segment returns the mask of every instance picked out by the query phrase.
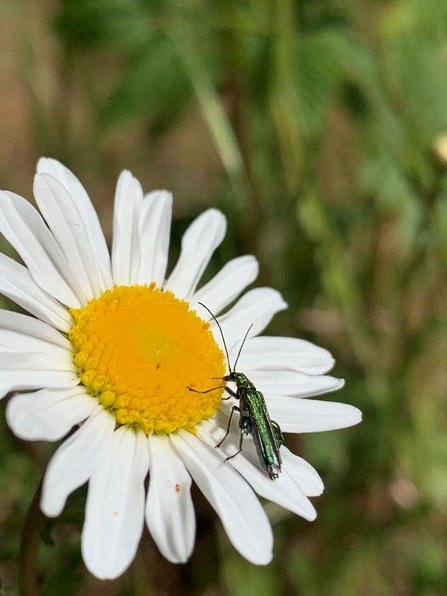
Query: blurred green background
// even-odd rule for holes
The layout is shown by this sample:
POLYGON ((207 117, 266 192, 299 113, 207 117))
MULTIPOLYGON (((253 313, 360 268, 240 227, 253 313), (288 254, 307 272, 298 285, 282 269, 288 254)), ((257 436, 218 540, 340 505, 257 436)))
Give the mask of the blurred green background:
POLYGON ((55 156, 71 168, 86 185, 110 240, 114 184, 121 169, 130 168, 146 189, 167 188, 174 192, 173 259, 183 231, 195 215, 211 204, 226 212, 230 231, 209 267, 208 277, 230 257, 253 252, 262 263, 258 285, 271 285, 282 291, 291 308, 275 318, 269 333, 305 337, 333 351, 338 363, 333 374, 347 378, 346 388, 329 398, 354 404, 364 411, 364 423, 348 430, 286 438, 289 446, 317 467, 327 486, 323 497, 314 500, 320 516, 312 525, 269 503, 265 505, 275 531, 275 559, 264 569, 247 564, 230 546, 213 512, 197 491, 198 538, 195 551, 188 565, 173 566, 162 559, 148 535, 144 536, 136 561, 120 580, 101 583, 86 572, 80 557, 79 540, 85 491, 76 492, 61 518, 44 527, 38 558, 38 583, 19 592, 17 559, 21 533, 32 498, 54 446, 23 443, 13 437, 0 415, 0 594, 180 596, 441 596, 447 594, 446 272, 447 264, 447 1, 441 0, 51 0, 4 0, 0 5, 0 185, 31 199, 34 168, 38 155, 55 156))

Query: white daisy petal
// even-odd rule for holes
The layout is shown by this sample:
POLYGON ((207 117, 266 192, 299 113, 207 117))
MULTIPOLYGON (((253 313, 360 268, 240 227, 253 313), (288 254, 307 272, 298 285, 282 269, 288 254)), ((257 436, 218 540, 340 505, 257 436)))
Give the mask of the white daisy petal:
POLYGON ((261 505, 250 487, 234 469, 223 462, 220 454, 186 431, 180 431, 170 436, 179 455, 198 486, 218 514, 229 538, 234 547, 249 561, 254 564, 265 565, 271 561, 273 540, 271 528, 267 517, 261 505))
POLYGON ((86 301, 80 285, 72 274, 68 263, 51 233, 38 212, 28 201, 13 193, 0 191, 0 231, 20 255, 28 268, 33 278, 39 286, 62 303, 70 307, 78 307, 86 301))
MULTIPOLYGON (((245 344, 239 362, 238 369, 245 372, 258 369, 275 370, 294 370, 313 375, 319 375, 327 372, 334 366, 334 360, 330 352, 307 341, 289 337, 275 337, 263 336, 249 338, 245 344)), ((230 356, 236 356, 237 346, 232 349, 230 356)))
POLYGON ((38 160, 37 169, 37 173, 41 174, 46 173, 50 174, 62 184, 68 191, 77 205, 83 223, 87 230, 90 245, 94 254, 94 261, 90 265, 96 267, 101 280, 101 285, 103 290, 113 287, 110 257, 105 239, 100 224, 97 214, 86 191, 76 176, 67 168, 55 159, 46 158, 42 158, 38 160))
MULTIPOLYGON (((272 288, 256 288, 244 294, 230 311, 217 319, 220 324, 227 344, 242 339, 252 323, 252 326, 248 334, 249 339, 257 335, 264 330, 276 313, 288 307, 282 298, 281 294, 272 288)), ((210 323, 216 339, 221 344, 221 339, 220 334, 215 323, 210 323)))
POLYGON ((26 370, 9 370, 5 371, 0 371, 0 400, 12 391, 33 390, 45 387, 52 388, 61 388, 61 389, 73 387, 79 384, 79 378, 76 373, 72 373, 64 371, 26 370))
POLYGON ((87 482, 98 466, 103 457, 110 451, 115 424, 115 419, 99 405, 97 410, 78 430, 59 446, 48 465, 43 482, 41 502, 41 510, 49 517, 56 517, 62 512, 67 498, 72 492, 87 482))
POLYGON ((53 387, 64 388, 76 386, 80 381, 72 359, 71 344, 59 332, 45 323, 23 314, 8 311, 0 310, 0 397, 4 397, 9 391, 18 390, 38 389, 46 387, 53 387))
POLYGON ((281 395, 292 396, 303 398, 322 394, 340 389, 344 386, 344 380, 334 378, 330 376, 313 376, 290 370, 253 370, 245 369, 244 371, 248 377, 259 390, 264 393, 272 393, 281 395))
POLYGON ((302 433, 307 432, 317 432, 344 428, 358 424, 361 420, 362 416, 360 410, 348 404, 327 401, 294 399, 282 396, 265 395, 270 415, 280 426, 284 432, 302 433))
POLYGON ((259 265, 257 259, 253 256, 247 255, 230 260, 212 280, 205 285, 193 295, 190 301, 190 309, 196 309, 200 317, 207 321, 211 319, 208 311, 196 303, 201 302, 216 315, 224 308, 239 296, 244 289, 256 279, 259 271, 259 265))
POLYGON ((51 359, 43 352, 13 352, 0 350, 0 372, 17 371, 23 371, 26 375, 25 371, 65 371, 69 373, 77 374, 77 370, 73 362, 67 358, 67 360, 51 359))
POLYGON ((147 447, 147 438, 143 433, 121 427, 114 432, 108 451, 103 453, 100 464, 90 478, 87 498, 85 520, 83 528, 81 542, 84 561, 90 572, 100 579, 114 579, 123 573, 133 560, 142 534, 144 523, 144 480, 149 470, 149 457, 147 447))
POLYGON ((74 370, 72 355, 65 349, 55 345, 48 341, 39 339, 30 335, 4 329, 0 329, 0 370, 9 368, 17 370, 24 367, 24 363, 19 361, 23 358, 30 362, 36 359, 39 363, 38 366, 43 368, 43 370, 74 370), (44 362, 45 357, 49 362, 44 362))
MULTIPOLYGON (((251 486, 256 493, 312 522, 316 517, 316 510, 305 494, 302 488, 288 472, 284 467, 278 478, 273 482, 261 466, 252 440, 248 438, 243 440, 243 452, 224 463, 233 466, 251 486)), ((210 421, 204 421, 198 428, 198 436, 212 448, 221 441, 225 434, 224 428, 217 426, 210 421)), ((225 440, 220 449, 227 458, 237 452, 239 447, 239 435, 233 431, 225 440)))
MULTIPOLYGON (((46 339, 39 338, 33 333, 45 324, 29 317, 18 314, 23 320, 18 323, 29 323, 29 330, 17 331, 13 328, 5 329, 0 327, 0 370, 38 369, 47 370, 63 370, 76 372, 71 351, 46 339)), ((8 313, 8 311, 0 311, 0 320, 8 313)), ((16 322, 15 317, 11 317, 12 328, 16 322)), ((61 336, 62 341, 66 339, 61 336)), ((52 328, 47 328, 53 332, 52 328)), ((19 313, 10 313, 16 315, 19 313)))
POLYGON ((318 473, 307 461, 291 452, 285 446, 281 446, 281 454, 284 468, 300 487, 304 494, 310 497, 313 497, 321 495, 324 489, 324 485, 318 473))
POLYGON ((143 192, 140 184, 129 171, 123 171, 118 180, 115 197, 115 204, 113 229, 112 262, 113 277, 116 285, 131 285, 137 282, 140 263, 139 219, 143 200, 143 192))
POLYGON ((146 523, 153 538, 163 556, 172 563, 179 563, 187 561, 193 550, 195 535, 195 515, 191 495, 191 479, 182 461, 166 436, 160 435, 151 435, 148 439, 151 471, 148 495, 146 505, 146 523))
POLYGON ((40 210, 55 238, 71 269, 73 275, 81 285, 84 295, 88 301, 101 295, 103 290, 101 280, 95 262, 95 257, 91 246, 87 229, 75 202, 67 190, 59 181, 49 174, 36 174, 34 181, 34 194, 40 210))
POLYGON ((67 310, 51 296, 39 287, 30 275, 28 269, 0 252, 0 293, 9 298, 24 309, 38 318, 46 322, 56 328, 67 333, 70 329, 71 318, 67 310))
POLYGON ((137 282, 140 284, 149 284, 154 281, 161 288, 164 281, 168 259, 169 245, 169 238, 172 209, 172 194, 166 191, 155 191, 145 196, 142 205, 140 222, 141 262, 137 282))
POLYGON ((223 214, 215 209, 209 209, 194 220, 183 236, 181 246, 181 253, 177 263, 166 283, 165 289, 171 291, 179 298, 187 300, 193 293, 214 251, 220 244, 225 236, 226 226, 226 220, 223 214))
POLYGON ((12 397, 7 406, 6 415, 8 423, 15 434, 22 439, 34 441, 38 440, 57 441, 66 435, 74 425, 78 424, 90 416, 98 404, 97 400, 88 395, 84 388, 78 386, 73 388, 64 390, 54 389, 45 389, 25 394, 19 394, 12 397))
MULTIPOLYGON (((30 341, 47 343, 72 353, 73 346, 63 335, 46 323, 20 313, 0 309, 0 345, 6 349, 26 351, 32 345, 37 345, 37 343, 31 344, 30 341), (11 332, 7 337, 7 342, 3 343, 1 338, 6 336, 6 332, 11 332)), ((46 350, 50 349, 47 346, 46 350)))

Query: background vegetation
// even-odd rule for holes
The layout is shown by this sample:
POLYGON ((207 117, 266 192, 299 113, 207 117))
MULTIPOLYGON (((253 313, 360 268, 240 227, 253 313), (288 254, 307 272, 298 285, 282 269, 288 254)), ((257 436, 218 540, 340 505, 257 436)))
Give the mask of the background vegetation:
MULTIPOLYGON (((446 272, 447 264, 447 3, 443 0, 57 0, 50 1, 6 0, 0 4, 2 39, 0 58, 0 185, 30 198, 35 160, 41 154, 56 157, 72 168, 88 188, 110 239, 113 189, 119 171, 129 167, 147 190, 163 186, 175 192, 174 258, 183 229, 205 205, 219 206, 228 216, 230 232, 211 264, 209 275, 230 257, 251 252, 262 262, 259 284, 280 288, 291 308, 276 318, 269 331, 307 338, 332 350, 338 361, 334 374, 347 378, 346 388, 332 397, 361 407, 365 421, 354 429, 288 438, 289 445, 318 468, 327 486, 323 497, 315 500, 320 517, 311 525, 270 504, 265 504, 275 531, 275 560, 267 568, 252 567, 231 548, 213 512, 198 493, 195 498, 199 526, 196 550, 189 564, 175 567, 163 560, 147 534, 131 569, 117 582, 99 582, 85 571, 78 551, 84 492, 75 493, 62 517, 44 528, 39 554, 39 583, 32 594, 195 596, 441 596, 447 594, 446 272)), ((26 514, 53 446, 22 443, 0 428, 0 572, 4 594, 19 594, 17 556, 26 514)))

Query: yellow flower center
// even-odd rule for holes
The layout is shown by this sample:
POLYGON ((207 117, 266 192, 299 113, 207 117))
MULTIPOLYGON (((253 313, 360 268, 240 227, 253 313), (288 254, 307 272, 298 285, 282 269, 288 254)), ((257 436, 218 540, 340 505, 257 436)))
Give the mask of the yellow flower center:
POLYGON ((152 284, 148 286, 119 286, 105 292, 100 298, 91 300, 86 307, 70 310, 74 323, 68 337, 74 347, 74 361, 83 384, 92 396, 96 397, 103 406, 114 414, 118 424, 143 429, 145 433, 170 433, 183 428, 195 433, 195 426, 202 420, 213 416, 219 406, 223 390, 219 389, 206 393, 191 392, 188 386, 203 391, 224 383, 212 379, 221 378, 225 373, 224 355, 216 343, 207 323, 190 310, 187 302, 178 299, 170 292, 161 291, 152 284))

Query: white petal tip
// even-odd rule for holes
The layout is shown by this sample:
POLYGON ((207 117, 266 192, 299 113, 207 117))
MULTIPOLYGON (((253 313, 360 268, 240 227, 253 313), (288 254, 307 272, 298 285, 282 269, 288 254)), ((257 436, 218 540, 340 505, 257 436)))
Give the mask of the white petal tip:
POLYGON ((349 414, 347 411, 346 416, 346 422, 345 427, 353 426, 361 422, 362 420, 362 412, 357 408, 356 407, 347 405, 349 408, 349 414))
POLYGON ((105 562, 104 559, 99 556, 97 557, 92 557, 91 553, 84 546, 82 542, 82 536, 81 538, 81 550, 84 563, 89 572, 101 581, 114 580, 124 574, 131 564, 134 557, 129 561, 124 562, 112 561, 105 562), (94 561, 90 560, 94 558, 94 561))
POLYGON ((251 563, 258 566, 265 566, 271 563, 273 559, 273 552, 271 551, 267 551, 269 552, 260 554, 256 557, 249 557, 245 555, 244 555, 247 560, 251 563))
POLYGON ((36 174, 49 173, 50 171, 50 166, 57 167, 61 167, 66 169, 61 162, 53 158, 43 156, 38 159, 36 166, 36 174))
POLYGON ((144 199, 150 198, 151 197, 155 197, 157 200, 161 200, 168 201, 172 203, 173 200, 173 196, 171 192, 165 189, 155 189, 144 195, 144 199))
POLYGON ((317 518, 317 512, 311 501, 307 499, 307 503, 303 506, 301 511, 299 513, 300 517, 301 517, 307 521, 312 522, 317 518))
POLYGON ((210 208, 205 211, 197 218, 198 220, 203 218, 202 222, 203 221, 207 220, 209 225, 213 225, 213 221, 215 226, 216 224, 221 230, 222 235, 224 235, 226 230, 226 226, 227 220, 225 215, 219 210, 215 208, 210 208))
POLYGON ((189 557, 180 556, 178 557, 168 556, 165 554, 163 555, 166 560, 173 564, 184 564, 188 562, 189 557))
POLYGON ((63 509, 63 506, 62 508, 58 508, 49 506, 43 502, 43 498, 40 504, 40 508, 44 515, 49 518, 53 518, 57 517, 62 513, 63 509))
POLYGON ((122 180, 126 179, 130 180, 133 179, 133 176, 130 170, 123 170, 120 174, 118 178, 118 182, 122 181, 122 180))
POLYGON ((37 162, 36 167, 36 173, 40 173, 44 171, 47 171, 47 162, 48 158, 44 157, 40 157, 37 162))
POLYGON ((95 568, 88 564, 87 564, 85 560, 84 561, 85 565, 88 571, 95 577, 101 581, 105 581, 109 580, 111 581, 117 579, 124 572, 116 573, 110 573, 105 571, 95 570, 95 568))

